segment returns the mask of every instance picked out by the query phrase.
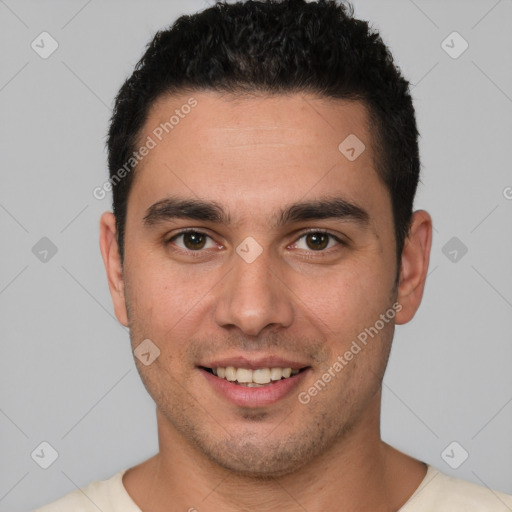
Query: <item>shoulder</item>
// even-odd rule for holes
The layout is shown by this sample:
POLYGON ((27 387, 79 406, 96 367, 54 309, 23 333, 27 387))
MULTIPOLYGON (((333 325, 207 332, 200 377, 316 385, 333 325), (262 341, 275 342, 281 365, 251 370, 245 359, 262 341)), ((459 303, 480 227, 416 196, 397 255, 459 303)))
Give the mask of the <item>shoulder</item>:
POLYGON ((430 512, 434 510, 438 512, 512 512, 512 496, 486 487, 444 474, 429 464, 426 476, 416 491, 399 512, 430 512))
POLYGON ((98 512, 99 509, 103 512, 141 512, 140 510, 132 500, 123 485, 122 477, 126 470, 122 470, 108 479, 99 481, 95 481, 80 489, 78 489, 64 496, 53 502, 36 509, 32 512, 98 512))

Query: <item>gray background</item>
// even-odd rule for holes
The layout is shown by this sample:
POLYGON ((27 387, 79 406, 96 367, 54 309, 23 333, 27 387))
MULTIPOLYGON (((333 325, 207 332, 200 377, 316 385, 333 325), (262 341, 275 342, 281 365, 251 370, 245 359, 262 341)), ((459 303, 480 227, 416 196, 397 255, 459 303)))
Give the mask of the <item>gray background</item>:
MULTIPOLYGON (((113 98, 155 31, 170 24, 180 13, 194 12, 208 4, 204 1, 30 1, 0 0, 0 66, 1 152, 0 225, 2 236, 0 275, 0 319, 2 342, 0 365, 0 510, 15 512, 30 509, 96 479, 102 479, 157 452, 155 408, 140 382, 129 348, 128 332, 114 318, 98 244, 99 215, 110 206, 110 197, 96 201, 91 192, 107 178, 104 143, 113 98), (60 456, 47 470, 42 469, 30 456, 43 440, 51 444, 60 456), (30 47, 43 30, 49 32, 60 47, 45 60, 30 47), (31 249, 44 236, 58 248, 42 262, 31 249)), ((508 0, 454 1, 398 0, 394 1, 356 0, 356 16, 372 20, 391 48, 400 67, 412 83, 420 131, 423 173, 416 204, 432 213, 435 229, 429 276, 422 306, 411 324, 398 328, 384 387, 382 433, 386 441, 448 473, 512 494, 512 199, 512 177, 510 159, 512 100, 512 2, 508 0), (469 43, 469 48, 456 59, 447 54, 440 43, 455 30, 469 43), (451 469, 441 454, 452 441, 458 442, 449 461, 460 461, 465 449, 470 455, 457 469, 451 469)), ((454 52, 461 48, 461 40, 448 40, 454 52)))

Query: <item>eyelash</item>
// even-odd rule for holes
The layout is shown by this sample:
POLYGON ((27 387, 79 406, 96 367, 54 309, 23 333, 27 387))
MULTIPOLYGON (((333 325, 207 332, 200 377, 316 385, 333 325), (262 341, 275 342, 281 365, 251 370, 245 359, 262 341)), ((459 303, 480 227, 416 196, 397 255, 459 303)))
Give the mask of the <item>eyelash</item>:
MULTIPOLYGON (((320 229, 312 229, 302 233, 291 245, 296 245, 298 241, 309 234, 316 234, 318 233, 327 235, 338 243, 341 247, 347 247, 348 243, 339 237, 326 230, 320 229)), ((189 233, 194 233, 205 236, 213 240, 211 236, 204 232, 197 229, 189 228, 180 231, 165 241, 165 245, 173 245, 172 242, 182 235, 189 233)), ((186 249, 178 247, 172 249, 174 250, 186 253, 195 257, 198 257, 203 254, 204 256, 205 249, 194 250, 186 249)), ((308 253, 315 254, 320 254, 325 253, 333 249, 333 247, 316 251, 312 249, 308 253)), ((218 245, 222 247, 219 243, 218 245)))

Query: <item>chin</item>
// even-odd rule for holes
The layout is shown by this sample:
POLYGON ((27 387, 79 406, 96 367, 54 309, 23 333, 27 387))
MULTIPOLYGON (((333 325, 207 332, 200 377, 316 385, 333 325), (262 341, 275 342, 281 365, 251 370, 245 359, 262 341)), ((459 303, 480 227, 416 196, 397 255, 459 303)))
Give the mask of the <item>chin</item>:
POLYGON ((215 445, 203 446, 200 451, 205 456, 209 458, 211 462, 231 472, 240 476, 265 480, 288 475, 297 471, 317 456, 326 448, 321 441, 310 438, 290 436, 285 440, 269 440, 268 437, 253 442, 247 439, 243 440, 228 440, 215 445))
POLYGON ((303 464, 298 466, 296 461, 292 461, 281 458, 278 461, 274 452, 272 455, 264 454, 259 449, 256 454, 258 458, 248 457, 246 453, 237 460, 237 455, 231 452, 231 458, 227 459, 225 454, 221 457, 212 456, 211 460, 228 471, 239 476, 253 479, 268 480, 291 474, 298 470, 303 464))

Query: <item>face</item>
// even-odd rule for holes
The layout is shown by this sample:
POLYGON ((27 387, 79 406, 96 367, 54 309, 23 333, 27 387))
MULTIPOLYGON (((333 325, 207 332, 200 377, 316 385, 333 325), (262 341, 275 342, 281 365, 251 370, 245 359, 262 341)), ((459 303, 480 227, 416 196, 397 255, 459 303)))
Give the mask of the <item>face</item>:
POLYGON ((233 471, 262 476, 290 473, 344 440, 348 432, 375 417, 381 383, 396 322, 408 321, 412 305, 399 303, 403 286, 395 288, 396 267, 395 242, 390 195, 376 173, 367 113, 362 103, 328 100, 302 95, 224 97, 212 91, 162 98, 152 107, 140 140, 142 144, 151 138, 156 144, 138 165, 127 207, 124 266, 120 272, 111 213, 105 215, 102 224, 102 245, 117 317, 129 327, 133 350, 147 338, 161 351, 149 366, 135 359, 144 384, 155 402, 166 431, 216 464, 233 471), (182 115, 169 133, 158 129, 178 109, 182 115), (192 109, 182 109, 192 96, 197 103, 192 109))

